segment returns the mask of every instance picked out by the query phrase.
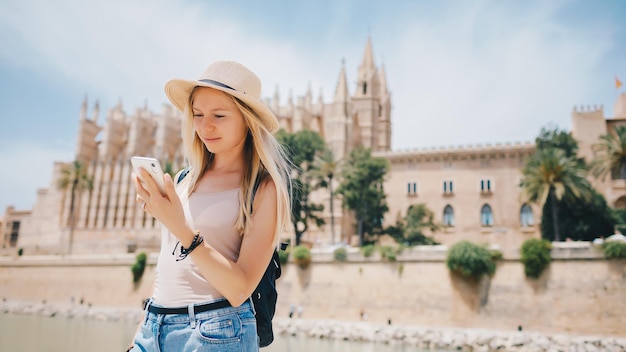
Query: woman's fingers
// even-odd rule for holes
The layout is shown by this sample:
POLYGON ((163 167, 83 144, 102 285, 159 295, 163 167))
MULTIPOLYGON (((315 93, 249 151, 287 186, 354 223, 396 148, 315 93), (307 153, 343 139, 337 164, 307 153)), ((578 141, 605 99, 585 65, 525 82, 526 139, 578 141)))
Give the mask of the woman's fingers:
POLYGON ((164 184, 166 193, 166 197, 172 202, 176 200, 178 200, 178 196, 176 192, 175 185, 170 174, 165 174, 163 177, 164 184))
POLYGON ((136 199, 136 203, 141 206, 141 207, 145 212, 147 203, 145 199, 149 199, 149 195, 148 191, 144 188, 143 184, 137 175, 133 173, 132 176, 133 182, 134 182, 137 194, 136 199))
POLYGON ((158 186, 156 182, 150 174, 143 168, 142 167, 140 171, 141 175, 141 179, 142 179, 144 184, 144 188, 151 194, 149 195, 161 193, 159 192, 158 186))

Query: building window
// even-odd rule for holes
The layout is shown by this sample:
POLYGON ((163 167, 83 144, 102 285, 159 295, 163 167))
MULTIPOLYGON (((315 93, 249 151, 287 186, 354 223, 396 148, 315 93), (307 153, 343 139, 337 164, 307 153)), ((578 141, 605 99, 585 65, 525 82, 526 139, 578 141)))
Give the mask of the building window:
POLYGON ((484 226, 492 226, 493 224, 493 215, 491 206, 487 204, 484 204, 481 209, 481 225, 484 226))
POLYGON ((363 84, 363 95, 366 95, 367 93, 367 84, 365 81, 363 84))
POLYGON ((520 222, 522 227, 530 227, 534 225, 534 222, 532 210, 530 206, 526 203, 524 203, 521 208, 520 213, 520 222))
POLYGON ((480 189, 481 193, 491 193, 493 190, 493 181, 489 178, 485 178, 480 180, 480 189))
POLYGON ((20 221, 13 221, 11 225, 11 230, 9 239, 9 243, 10 247, 16 247, 19 235, 20 223, 20 221))
POLYGON ((408 182, 407 185, 407 195, 410 196, 417 196, 417 182, 408 182))
POLYGON ((443 212, 443 218, 444 226, 449 227, 450 227, 454 226, 454 211, 452 207, 450 205, 446 205, 443 212))
POLYGON ((453 186, 453 181, 451 180, 444 180, 443 183, 443 193, 446 194, 453 194, 454 191, 453 186))

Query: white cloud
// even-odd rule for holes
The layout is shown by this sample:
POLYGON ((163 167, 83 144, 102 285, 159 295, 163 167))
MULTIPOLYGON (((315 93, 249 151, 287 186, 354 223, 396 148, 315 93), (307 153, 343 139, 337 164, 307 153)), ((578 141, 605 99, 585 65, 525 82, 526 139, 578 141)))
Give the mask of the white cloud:
MULTIPOLYGON (((0 3, 0 41, 6 43, 6 50, 0 51, 0 64, 35 72, 88 92, 90 102, 99 98, 104 114, 121 99, 128 114, 147 101, 151 110, 158 111, 165 98, 162 87, 168 79, 176 77, 196 78, 215 59, 235 59, 250 67, 263 80, 265 97, 271 97, 278 85, 283 103, 292 91, 294 98, 304 95, 310 83, 315 100, 321 87, 327 102, 333 97, 342 59, 345 59, 350 91, 354 92, 356 76, 370 27, 377 64, 384 64, 392 96, 393 148, 398 148, 532 140, 542 127, 552 122, 563 128, 569 128, 571 107, 578 104, 597 103, 613 99, 611 88, 612 76, 606 76, 606 52, 618 53, 615 33, 621 26, 594 20, 564 22, 560 10, 571 2, 542 2, 520 3, 495 1, 418 3, 410 2, 392 7, 381 6, 378 13, 366 14, 360 2, 320 5, 318 27, 310 29, 319 33, 316 42, 294 39, 294 33, 304 28, 280 28, 287 13, 272 9, 259 14, 234 12, 223 2, 152 0, 81 1, 77 0, 39 1, 8 0, 0 3), (606 81, 607 90, 598 89, 599 81, 606 81)), ((6 165, 24 165, 20 160, 46 160, 51 169, 53 160, 68 159, 70 155, 41 148, 14 148, 0 156, 6 165)), ((46 186, 50 172, 44 173, 30 185, 46 186)), ((2 183, 19 183, 26 187, 27 177, 2 183)), ((21 192, 19 198, 34 197, 35 191, 21 192)), ((3 190, 1 202, 5 202, 5 193, 13 189, 3 190)), ((75 118, 66 121, 75 125, 75 118)))
POLYGON ((166 100, 162 87, 168 79, 176 77, 196 78, 210 62, 219 59, 234 59, 247 65, 263 79, 265 96, 272 96, 277 85, 281 85, 281 95, 286 99, 289 90, 293 89, 295 94, 303 94, 310 81, 314 88, 322 82, 311 82, 318 77, 327 85, 329 77, 335 77, 339 71, 339 59, 331 62, 332 70, 315 58, 302 56, 300 48, 279 39, 264 38, 262 31, 246 27, 246 23, 216 7, 209 12, 199 6, 179 6, 177 2, 165 1, 69 1, 60 2, 40 2, 36 10, 21 2, 13 4, 19 16, 4 15, 3 21, 24 39, 15 50, 3 53, 16 65, 44 71, 49 70, 69 79, 67 83, 82 86, 110 109, 120 98, 126 108, 132 112, 136 106, 142 106, 146 98, 153 109, 166 100))
POLYGON ((451 17, 435 22, 419 22, 410 27, 392 45, 400 50, 389 62, 388 74, 395 104, 394 118, 394 147, 406 148, 420 146, 532 140, 543 126, 552 121, 562 128, 569 128, 569 114, 574 104, 591 95, 593 88, 589 83, 597 78, 595 68, 608 49, 608 43, 591 34, 583 35, 588 28, 566 29, 551 17, 553 8, 537 8, 528 12, 503 14, 504 9, 496 7, 489 9, 480 8, 480 19, 476 19, 476 11, 457 11, 451 17))

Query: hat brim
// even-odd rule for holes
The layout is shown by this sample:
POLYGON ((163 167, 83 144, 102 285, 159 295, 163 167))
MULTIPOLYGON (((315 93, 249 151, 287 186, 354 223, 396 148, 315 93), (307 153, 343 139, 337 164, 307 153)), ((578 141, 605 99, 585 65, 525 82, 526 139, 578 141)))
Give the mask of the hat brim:
POLYGON ((221 91, 233 96, 243 102, 254 111, 265 127, 271 133, 275 133, 279 128, 279 124, 278 120, 271 110, 263 103, 259 100, 246 94, 233 89, 206 82, 192 80, 178 79, 172 79, 165 84, 165 92, 171 102, 179 111, 183 112, 189 101, 190 95, 195 87, 207 87, 221 91))

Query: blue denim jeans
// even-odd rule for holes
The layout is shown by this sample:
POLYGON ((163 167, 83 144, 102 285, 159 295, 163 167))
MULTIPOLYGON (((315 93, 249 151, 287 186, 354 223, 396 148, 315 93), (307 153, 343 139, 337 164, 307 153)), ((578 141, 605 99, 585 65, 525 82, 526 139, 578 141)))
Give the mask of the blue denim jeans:
POLYGON ((239 307, 226 307, 199 313, 192 316, 188 314, 156 314, 146 311, 146 317, 134 339, 134 346, 131 352, 177 352, 206 351, 235 352, 258 352, 259 350, 254 309, 249 299, 239 307))

